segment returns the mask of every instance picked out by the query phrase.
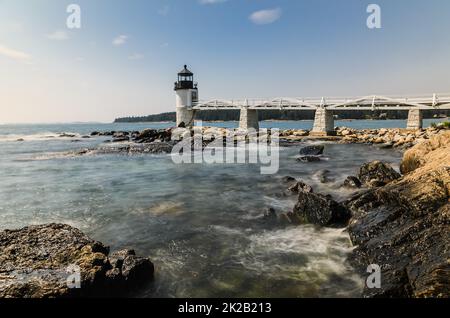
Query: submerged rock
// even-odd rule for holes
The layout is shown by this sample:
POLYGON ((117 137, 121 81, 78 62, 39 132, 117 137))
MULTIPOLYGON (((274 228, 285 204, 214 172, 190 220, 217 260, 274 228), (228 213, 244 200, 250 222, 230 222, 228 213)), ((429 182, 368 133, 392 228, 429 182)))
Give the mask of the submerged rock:
POLYGON ((315 162, 319 162, 321 161, 320 157, 316 156, 302 156, 297 159, 298 162, 308 163, 315 162))
POLYGON ((274 208, 269 208, 264 214, 263 219, 266 221, 270 221, 272 222, 277 221, 278 217, 277 218, 277 214, 274 208))
POLYGON ((74 134, 66 133, 62 133, 58 136, 61 138, 73 138, 77 136, 74 134))
POLYGON ((140 283, 147 283, 153 276, 153 265, 149 259, 128 255, 120 265, 115 253, 109 258, 109 248, 98 242, 92 240, 80 231, 68 225, 56 224, 32 226, 17 230, 7 230, 0 232, 0 298, 11 298, 86 297, 111 296, 123 294, 140 283))
POLYGON ((286 176, 282 178, 282 182, 285 183, 292 183, 296 182, 296 179, 294 177, 288 176, 286 176))
POLYGON ((322 170, 317 171, 314 175, 320 182, 324 184, 327 183, 334 182, 334 179, 329 176, 331 172, 330 171, 326 169, 322 169, 322 170))
POLYGON ((401 177, 401 175, 397 172, 389 165, 380 161, 375 161, 362 165, 358 174, 358 179, 363 183, 370 187, 376 187, 383 186, 401 177))

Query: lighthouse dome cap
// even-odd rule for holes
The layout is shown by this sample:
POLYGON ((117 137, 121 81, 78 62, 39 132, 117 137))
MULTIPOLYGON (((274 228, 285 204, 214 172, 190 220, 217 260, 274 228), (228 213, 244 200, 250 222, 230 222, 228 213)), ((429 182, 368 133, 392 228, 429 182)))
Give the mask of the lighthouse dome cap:
POLYGON ((186 76, 190 76, 194 74, 189 70, 187 69, 187 65, 184 65, 184 68, 177 74, 179 75, 186 76))

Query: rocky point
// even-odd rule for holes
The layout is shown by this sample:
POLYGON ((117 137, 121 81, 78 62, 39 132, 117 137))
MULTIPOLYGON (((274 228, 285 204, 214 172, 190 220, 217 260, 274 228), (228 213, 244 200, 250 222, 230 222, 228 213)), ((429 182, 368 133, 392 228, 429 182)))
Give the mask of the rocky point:
POLYGON ((16 230, 7 230, 0 232, 0 298, 56 298, 79 297, 101 297, 125 295, 152 280, 154 272, 154 267, 151 261, 147 258, 138 257, 132 249, 109 254, 109 248, 101 243, 91 239, 80 231, 68 225, 58 224, 46 224, 48 225, 31 226, 16 230))

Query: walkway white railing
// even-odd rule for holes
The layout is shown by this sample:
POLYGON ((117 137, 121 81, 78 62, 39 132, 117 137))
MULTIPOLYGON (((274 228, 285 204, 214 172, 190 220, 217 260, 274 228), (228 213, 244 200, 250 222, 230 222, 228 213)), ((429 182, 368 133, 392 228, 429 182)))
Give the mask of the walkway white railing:
POLYGON ((256 110, 269 110, 273 109, 286 110, 315 110, 321 107, 332 110, 349 110, 370 109, 399 110, 420 109, 424 110, 431 109, 450 109, 450 93, 448 94, 436 94, 412 96, 386 96, 374 95, 359 97, 354 97, 346 98, 342 97, 318 98, 295 98, 283 97, 272 99, 253 99, 223 100, 217 99, 206 101, 200 101, 194 105, 194 109, 199 110, 235 110, 245 107, 256 110))

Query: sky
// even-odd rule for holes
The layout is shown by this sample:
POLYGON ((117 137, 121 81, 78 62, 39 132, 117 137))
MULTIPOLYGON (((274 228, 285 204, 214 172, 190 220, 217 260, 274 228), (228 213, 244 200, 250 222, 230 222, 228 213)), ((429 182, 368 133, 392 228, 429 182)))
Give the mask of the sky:
POLYGON ((117 117, 146 115, 175 111, 175 96, 173 86, 178 71, 187 63, 198 83, 200 99, 210 99, 342 96, 450 93, 450 0, 438 0, 240 0, 0 0, 0 123, 111 122, 117 117), (78 4, 81 9, 81 29, 67 29, 67 5, 78 4), (375 2, 381 9, 381 29, 367 28, 367 6, 375 2))

